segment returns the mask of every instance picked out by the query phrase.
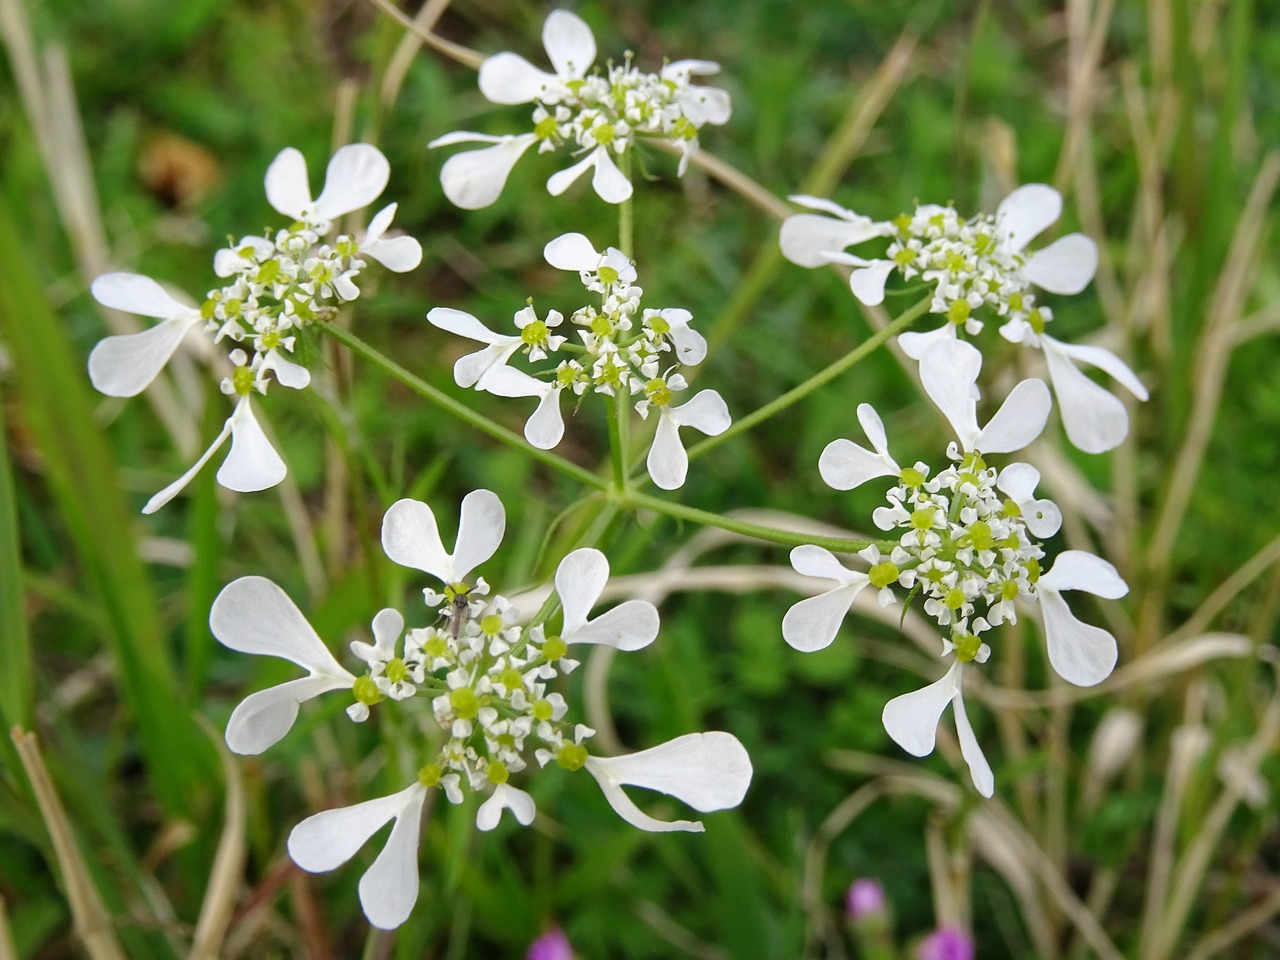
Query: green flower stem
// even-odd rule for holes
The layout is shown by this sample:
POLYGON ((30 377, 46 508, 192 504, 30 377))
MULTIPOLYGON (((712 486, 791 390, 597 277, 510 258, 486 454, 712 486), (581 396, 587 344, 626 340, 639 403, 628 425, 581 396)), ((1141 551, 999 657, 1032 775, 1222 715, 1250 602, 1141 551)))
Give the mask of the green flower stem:
POLYGON ((903 331, 928 310, 932 300, 925 298, 903 313, 882 330, 878 331, 841 358, 786 393, 733 423, 725 432, 697 443, 688 449, 688 458, 692 460, 777 414, 854 366, 891 337, 903 331))
POLYGON ((557 455, 533 446, 522 437, 469 408, 418 377, 352 333, 332 323, 321 322, 316 325, 326 334, 387 373, 425 399, 508 446, 518 450, 593 489, 606 490, 610 488, 609 481, 557 455))
POLYGON ((750 537, 787 546, 815 545, 840 553, 854 553, 880 541, 826 537, 769 527, 738 520, 683 505, 668 502, 657 497, 638 492, 629 492, 624 502, 627 507, 646 509, 672 517, 705 526, 716 527, 750 537))

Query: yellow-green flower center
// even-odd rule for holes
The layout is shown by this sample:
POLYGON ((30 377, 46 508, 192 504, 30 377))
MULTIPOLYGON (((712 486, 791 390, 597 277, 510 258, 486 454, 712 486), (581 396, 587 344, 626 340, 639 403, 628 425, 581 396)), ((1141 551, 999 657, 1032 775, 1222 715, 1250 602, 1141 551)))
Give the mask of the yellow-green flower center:
POLYGON ((581 769, 585 764, 588 755, 585 747, 579 744, 572 744, 566 743, 559 751, 557 757, 557 764, 566 770, 573 771, 581 769))
POLYGON ((554 636, 546 639, 542 647, 542 655, 549 661, 553 662, 560 659, 566 655, 568 651, 568 645, 560 636, 554 636))
POLYGON ((509 771, 505 764, 500 761, 491 761, 488 766, 486 774, 488 780, 495 785, 505 783, 509 778, 509 771))
POLYGON ((449 700, 454 712, 459 719, 473 719, 477 714, 480 706, 479 701, 474 691, 467 686, 449 691, 449 700))
POLYGON ((359 677, 354 681, 352 689, 355 700, 367 706, 372 706, 379 702, 383 697, 372 678, 366 675, 359 677))
POLYGON ((443 774, 443 770, 439 764, 433 762, 422 766, 418 772, 417 778, 420 784, 426 787, 433 787, 439 784, 443 774))
POLYGON ((254 372, 246 366, 237 366, 232 373, 232 385, 236 394, 243 396, 247 395, 252 391, 255 378, 254 372))
POLYGON ((542 344, 547 340, 549 331, 545 322, 541 320, 534 320, 523 327, 521 333, 522 340, 525 344, 532 345, 542 344))
POLYGON ((960 635, 953 638, 956 658, 963 662, 972 662, 978 655, 982 642, 977 636, 967 635, 960 635))
POLYGON ((885 560, 872 566, 869 572, 870 584, 878 589, 886 587, 896 582, 900 574, 898 566, 893 561, 885 560))

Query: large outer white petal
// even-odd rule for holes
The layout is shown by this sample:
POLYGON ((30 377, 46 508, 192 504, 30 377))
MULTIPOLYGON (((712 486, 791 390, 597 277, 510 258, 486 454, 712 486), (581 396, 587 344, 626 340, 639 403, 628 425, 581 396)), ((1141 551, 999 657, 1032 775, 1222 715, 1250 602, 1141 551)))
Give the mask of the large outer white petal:
POLYGON ((262 366, 274 372, 276 380, 283 386, 293 389, 305 389, 311 382, 310 372, 303 366, 288 359, 280 348, 269 350, 264 356, 262 366))
POLYGON ((459 530, 452 561, 455 580, 464 580, 472 570, 493 556, 501 542, 505 531, 505 510, 497 495, 485 488, 470 493, 463 498, 460 511, 459 530))
POLYGON ((224 443, 231 434, 232 426, 232 418, 228 418, 221 431, 197 461, 182 475, 152 497, 144 506, 141 512, 145 514, 155 513, 180 493, 224 443))
POLYGON ((833 553, 825 548, 814 545, 799 545, 790 551, 790 561, 797 572, 810 577, 832 579, 845 586, 857 581, 866 579, 866 574, 848 569, 837 559, 833 553))
POLYGON ((156 281, 143 275, 124 272, 114 272, 98 276, 92 283, 90 289, 95 299, 104 306, 125 312, 161 319, 167 319, 192 310, 190 306, 183 304, 172 296, 156 281))
POLYGON ((537 139, 533 133, 503 138, 493 146, 457 154, 449 158, 442 167, 440 177, 443 190, 449 200, 462 209, 475 210, 490 206, 500 195, 513 167, 523 154, 537 139))
POLYGON ((688 325, 693 317, 689 311, 681 308, 667 308, 660 311, 660 316, 670 325, 668 335, 675 346, 677 356, 683 364, 697 365, 705 358, 707 351, 707 343, 704 337, 688 325))
POLYGON ((1100 453, 1116 448, 1127 435, 1129 427, 1128 415, 1123 403, 1077 368, 1059 342, 1042 336, 1042 347, 1048 366, 1051 381, 1058 398, 1058 408, 1065 430, 1072 444, 1086 453, 1100 453))
POLYGON ((238 579, 224 587, 213 603, 210 612, 210 628, 216 639, 230 649, 243 653, 278 657, 289 661, 317 675, 345 678, 349 682, 355 680, 338 662, 288 595, 274 581, 258 576, 246 576, 238 579))
POLYGON ((1128 594, 1128 586, 1113 565, 1104 559, 1081 550, 1067 550, 1058 555, 1052 568, 1040 578, 1039 585, 1053 591, 1081 590, 1106 599, 1118 599, 1128 594))
POLYGON ((1063 237, 1032 255, 1024 267, 1028 280, 1049 292, 1068 295, 1079 293, 1089 284, 1096 272, 1098 259, 1097 245, 1092 239, 1082 234, 1077 233, 1063 237))
POLYGON ((548 242, 544 248, 544 257, 549 264, 558 269, 576 271, 593 270, 600 264, 601 255, 593 246, 587 237, 580 233, 574 232, 562 235, 548 242))
POLYGON ((427 314, 427 318, 430 323, 439 328, 473 340, 488 344, 498 343, 509 338, 493 332, 474 316, 463 311, 445 307, 434 307, 427 314))
POLYGON ((570 634, 586 623, 591 609, 600 597, 609 576, 609 562, 602 552, 593 548, 582 548, 572 552, 561 561, 555 573, 555 586, 563 607, 564 621, 562 636, 570 634))
POLYGON ((347 679, 337 676, 315 675, 291 681, 256 692, 246 698, 235 708, 226 726, 225 737, 228 748, 238 755, 258 755, 278 742, 288 733, 296 719, 300 704, 326 692, 350 687, 355 678, 348 674, 347 679))
POLYGON ((1048 657, 1055 671, 1064 679, 1079 686, 1091 686, 1100 682, 1111 674, 1119 657, 1115 637, 1105 630, 1082 622, 1072 614, 1066 602, 1056 590, 1044 587, 1042 577, 1037 593, 1043 619, 1048 657))
POLYGON ((863 216, 856 220, 836 219, 815 214, 796 214, 784 220, 780 230, 779 241, 781 251, 788 260, 801 266, 813 268, 830 262, 829 252, 839 251, 877 236, 881 233, 877 224, 863 216))
POLYGON ((859 301, 868 306, 876 306, 883 302, 885 294, 885 287, 888 277, 894 269, 894 262, 886 260, 870 261, 867 266, 856 269, 850 275, 850 287, 852 292, 859 301))
POLYGON ((275 210, 295 220, 301 220, 312 204, 309 187, 306 160, 296 148, 287 147, 278 154, 269 167, 265 179, 265 190, 268 201, 275 210))
POLYGON ((601 145, 577 163, 566 169, 553 174, 547 181, 547 191, 554 196, 561 195, 590 168, 594 171, 592 181, 593 187, 602 200, 615 204, 622 203, 632 195, 632 185, 618 168, 610 156, 608 148, 601 145))
POLYGON ((937 342, 957 340, 957 326, 949 321, 932 331, 918 332, 907 332, 899 335, 898 340, 900 346, 905 354, 916 361, 920 360, 927 349, 937 342))
POLYGON ((1048 387, 1042 380, 1032 378, 1018 383, 992 418, 982 429, 975 441, 975 448, 984 453, 1008 453, 1022 449, 1038 437, 1043 430, 1052 407, 1052 400, 1048 387))
POLYGON ((181 312, 146 330, 131 334, 107 337, 98 343, 91 351, 88 362, 89 377, 94 387, 105 395, 119 397, 133 397, 146 388, 170 359, 187 334, 201 319, 199 312, 183 308, 181 312))
POLYGON ((652 444, 647 457, 646 464, 648 472, 655 485, 664 490, 673 490, 682 487, 687 475, 688 459, 678 433, 678 424, 667 411, 667 408, 662 408, 652 444))
POLYGON ((728 92, 719 88, 691 84, 678 93, 677 100, 682 112, 694 125, 700 127, 707 124, 716 125, 724 125, 732 116, 732 102, 728 92))
POLYGON ((446 583, 454 582, 453 558, 445 551, 431 507, 423 502, 407 498, 396 502, 389 508, 384 516, 381 532, 381 541, 385 554, 395 563, 429 573, 446 583))
POLYGON ((965 451, 972 451, 980 432, 977 424, 974 388, 981 368, 982 358, 980 352, 967 342, 949 339, 931 343, 920 358, 920 373, 922 384, 926 392, 953 427, 965 451))
POLYGON ((900 471, 898 465, 889 457, 869 451, 854 442, 842 438, 831 442, 824 449, 819 460, 819 473, 826 484, 836 490, 850 490, 873 478, 884 476, 896 476, 900 471))
POLYGON ((422 261, 423 252, 419 240, 409 236, 400 236, 386 239, 378 239, 371 242, 366 241, 360 248, 361 253, 370 257, 394 272, 405 273, 416 269, 422 261))
POLYGON ((496 785, 493 794, 477 809, 476 824, 481 831, 491 831, 499 824, 502 809, 510 809, 516 820, 525 827, 531 824, 536 814, 536 806, 531 795, 506 783, 496 785))
POLYGON ((283 460, 267 438, 253 411, 249 396, 245 396, 239 402, 229 421, 231 425, 231 449, 217 473, 218 484, 238 492, 253 492, 269 488, 281 482, 287 474, 287 468, 283 460))
POLYGON ((544 24, 542 36, 544 47, 559 77, 563 79, 579 79, 584 77, 596 58, 596 46, 591 29, 581 18, 565 10, 556 10, 550 14, 544 24))
POLYGON ((960 687, 960 670, 957 671, 956 693, 952 702, 959 741, 962 755, 969 769, 972 780, 979 793, 983 796, 989 798, 994 795, 994 775, 968 720, 960 687))
POLYGON ((320 219, 331 220, 370 204, 383 192, 389 179, 389 163, 380 150, 369 144, 359 143, 344 146, 338 149, 328 164, 324 186, 314 205, 314 216, 320 219))
POLYGON ((303 870, 314 873, 331 871, 345 863, 386 823, 415 804, 420 809, 426 788, 416 783, 398 793, 346 807, 323 811, 305 819, 293 828, 286 844, 291 858, 303 870))
POLYGON ((510 52, 502 52, 486 58, 481 65, 478 78, 479 89, 484 96, 493 103, 512 105, 533 102, 550 86, 557 84, 557 77, 535 67, 523 57, 510 52))
POLYGON ((1110 351, 1098 346, 1067 344, 1046 336, 1041 339, 1048 341, 1056 351, 1074 360, 1095 366, 1103 370, 1118 381, 1140 400, 1146 401, 1149 396, 1147 389, 1123 360, 1110 351))
POLYGON ((632 785, 667 793, 703 813, 738 806, 753 776, 750 758, 741 743, 730 734, 719 731, 687 735, 638 753, 612 758, 588 758, 586 767, 600 785, 611 805, 625 819, 644 830, 681 830, 701 832, 702 824, 685 821, 663 823, 643 815, 620 789, 620 785, 632 785))
POLYGON ((672 414, 681 426, 691 427, 709 436, 716 436, 728 429, 732 422, 726 403, 717 391, 708 389, 701 391, 684 404, 670 408, 672 414))
POLYGON ((784 616, 782 630, 784 639, 792 648, 804 652, 811 652, 825 648, 832 643, 844 618, 856 597, 869 581, 863 574, 860 579, 852 583, 840 586, 823 594, 800 601, 791 607, 784 616))
POLYGON ((408 788, 400 796, 407 795, 407 801, 395 818, 395 822, 382 851, 362 877, 358 886, 359 897, 366 916, 373 926, 385 930, 395 929, 407 920, 417 900, 419 891, 419 874, 418 857, 422 807, 427 791, 419 785, 408 788))
POLYGON ((996 484, 997 488, 1006 494, 1022 511, 1024 521, 1033 535, 1044 540, 1056 533, 1061 526, 1062 516, 1056 504, 1047 499, 1036 499, 1034 495, 1040 479, 1040 471, 1028 464, 1015 462, 1007 465, 999 471, 996 484))
POLYGON ((1006 250, 1011 253, 1018 253, 1033 239, 1055 222, 1061 214, 1062 206, 1061 195, 1052 187, 1042 184, 1029 184, 1017 188, 1000 203, 996 215, 997 227, 1006 250))
MULTIPOLYGON (((560 390, 553 389, 544 392, 535 411, 526 422, 524 433, 527 440, 534 446, 540 449, 548 450, 557 446, 563 437, 565 426, 560 406, 560 390)), ((492 386, 486 386, 492 392, 492 386)))
POLYGON ((568 643, 601 644, 625 651, 643 649, 655 640, 660 628, 660 618, 657 610, 651 602, 640 600, 628 600, 584 624, 570 635, 561 636, 568 643))
POLYGON ((899 746, 914 756, 923 757, 932 753, 936 743, 936 730, 943 711, 957 694, 961 664, 957 660, 944 676, 928 686, 894 698, 885 705, 882 714, 882 722, 886 731, 899 746))

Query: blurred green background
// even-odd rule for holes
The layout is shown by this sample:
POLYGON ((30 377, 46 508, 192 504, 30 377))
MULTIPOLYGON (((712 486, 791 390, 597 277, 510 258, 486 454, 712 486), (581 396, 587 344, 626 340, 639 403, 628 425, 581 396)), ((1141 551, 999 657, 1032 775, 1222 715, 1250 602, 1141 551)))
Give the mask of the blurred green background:
MULTIPOLYGON (((688 57, 718 60, 735 109, 728 126, 703 130, 702 145, 779 196, 812 189, 880 220, 925 201, 989 210, 1018 182, 1054 182, 1068 198, 1060 231, 1082 229, 1099 239, 1105 267, 1083 296, 1053 299, 1055 334, 1076 342, 1101 330, 1153 390, 1119 452, 1090 458, 1049 439, 1046 487, 1072 518, 1049 550, 1092 545, 1119 566, 1134 590, 1125 602, 1076 608, 1120 637, 1122 663, 1141 663, 1209 631, 1242 636, 1249 652, 1154 670, 1077 703, 1045 696, 1021 707, 1003 692, 1052 690, 1033 618, 1004 642, 968 709, 997 773, 997 799, 986 808, 949 752, 909 764, 879 725, 883 702, 942 671, 891 627, 852 617, 828 651, 803 656, 782 644, 778 623, 797 595, 784 589, 676 594, 664 601, 660 641, 611 665, 608 700, 621 742, 638 749, 697 729, 731 730, 750 750, 757 777, 741 810, 708 816, 705 836, 646 836, 618 821, 590 780, 552 769, 528 780, 541 814, 537 827, 475 834, 473 808, 435 807, 421 845, 423 888, 414 917, 394 936, 369 938, 354 889, 377 844, 331 875, 301 875, 283 853, 288 829, 310 812, 399 790, 414 767, 405 726, 346 724, 337 698, 312 703, 288 738, 261 758, 237 761, 247 797, 247 864, 233 894, 225 957, 513 957, 552 923, 588 958, 860 956, 842 921, 842 893, 857 876, 884 882, 902 943, 945 921, 971 924, 982 958, 1103 956, 1089 923, 1123 956, 1276 956, 1280 837, 1270 805, 1224 804, 1223 758, 1254 743, 1246 764, 1264 789, 1277 773, 1269 716, 1280 579, 1277 569, 1280 285, 1274 195, 1280 128, 1280 7, 1244 2, 744 3, 643 3, 573 5, 594 29, 603 60, 633 49, 642 68, 688 57), (1143 730, 1110 768, 1098 758, 1119 715, 1143 730), (1212 938, 1252 911, 1256 921, 1215 953, 1212 938), (1206 862, 1187 859, 1213 830, 1206 862)), ((564 158, 527 155, 492 208, 468 214, 443 198, 431 139, 451 131, 522 132, 528 111, 485 102, 470 70, 426 49, 393 68, 406 30, 368 3, 3 0, 5 45, 0 73, 0 335, 7 481, 0 483, 0 685, 6 722, 37 731, 81 848, 129 958, 186 956, 223 828, 225 780, 201 714, 219 729, 243 695, 295 673, 218 648, 207 630, 207 607, 223 584, 248 573, 275 578, 339 652, 385 603, 412 600, 423 583, 385 560, 375 541, 383 510, 402 495, 426 499, 446 519, 469 489, 493 488, 508 506, 507 544, 483 573, 502 593, 545 580, 592 508, 572 484, 456 422, 317 335, 317 389, 273 392, 262 404, 291 469, 281 491, 227 496, 207 468, 182 498, 151 519, 136 510, 185 466, 228 412, 208 370, 178 365, 166 421, 149 402, 102 399, 83 376, 85 356, 107 328, 86 284, 107 268, 142 272, 200 297, 213 284, 212 250, 280 219, 264 201, 261 176, 284 145, 304 151, 316 191, 335 139, 373 141, 390 157, 397 226, 423 242, 424 266, 403 278, 380 271, 351 310, 351 329, 416 373, 519 431, 528 405, 456 390, 448 370, 465 345, 422 319, 431 306, 455 306, 500 325, 532 296, 540 308, 576 309, 577 281, 545 265, 542 245, 566 230, 617 243, 617 214, 581 185, 555 201, 542 188, 564 158)), ((638 193, 635 255, 647 306, 684 306, 716 344, 696 383, 719 388, 738 417, 772 399, 866 338, 873 327, 837 274, 787 265, 776 251, 777 220, 696 169, 678 181, 672 156, 649 152, 638 193)), ((895 356, 884 350, 829 387, 696 463, 676 500, 717 512, 762 507, 866 531, 880 488, 835 495, 820 482, 815 462, 831 438, 856 435, 854 407, 874 402, 903 456, 937 460, 948 432, 895 356)), ((19 958, 80 955, 46 827, 7 739, 0 785, 0 890, 19 958)), ((513 49, 540 64, 544 5, 477 0, 448 7, 438 33, 484 54, 513 49)), ((607 549, 615 575, 657 570, 697 531, 644 515, 617 526, 607 549)), ((558 452, 593 469, 608 457, 604 423, 587 404, 558 452)), ((786 548, 731 542, 698 562, 786 567, 786 548)), ((992 377, 1038 369, 987 327, 981 339, 992 377)), ((565 692, 581 711, 583 670, 565 692)))

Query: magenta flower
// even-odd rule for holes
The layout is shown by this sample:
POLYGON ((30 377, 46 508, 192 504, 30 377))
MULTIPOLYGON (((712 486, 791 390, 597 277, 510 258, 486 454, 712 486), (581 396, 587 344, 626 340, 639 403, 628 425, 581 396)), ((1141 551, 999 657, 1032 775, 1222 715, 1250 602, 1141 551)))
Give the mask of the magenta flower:
POLYGON ((570 944, 563 931, 558 928, 553 928, 531 943, 525 960, 574 960, 574 955, 570 944))
POLYGON ((860 878, 851 885, 846 896, 846 909, 850 919, 857 920, 867 916, 884 914, 886 906, 884 889, 878 881, 870 878, 860 878))
POLYGON ((964 931, 954 927, 942 927, 931 934, 921 943, 918 952, 918 960, 975 960, 975 946, 971 938, 964 931))

